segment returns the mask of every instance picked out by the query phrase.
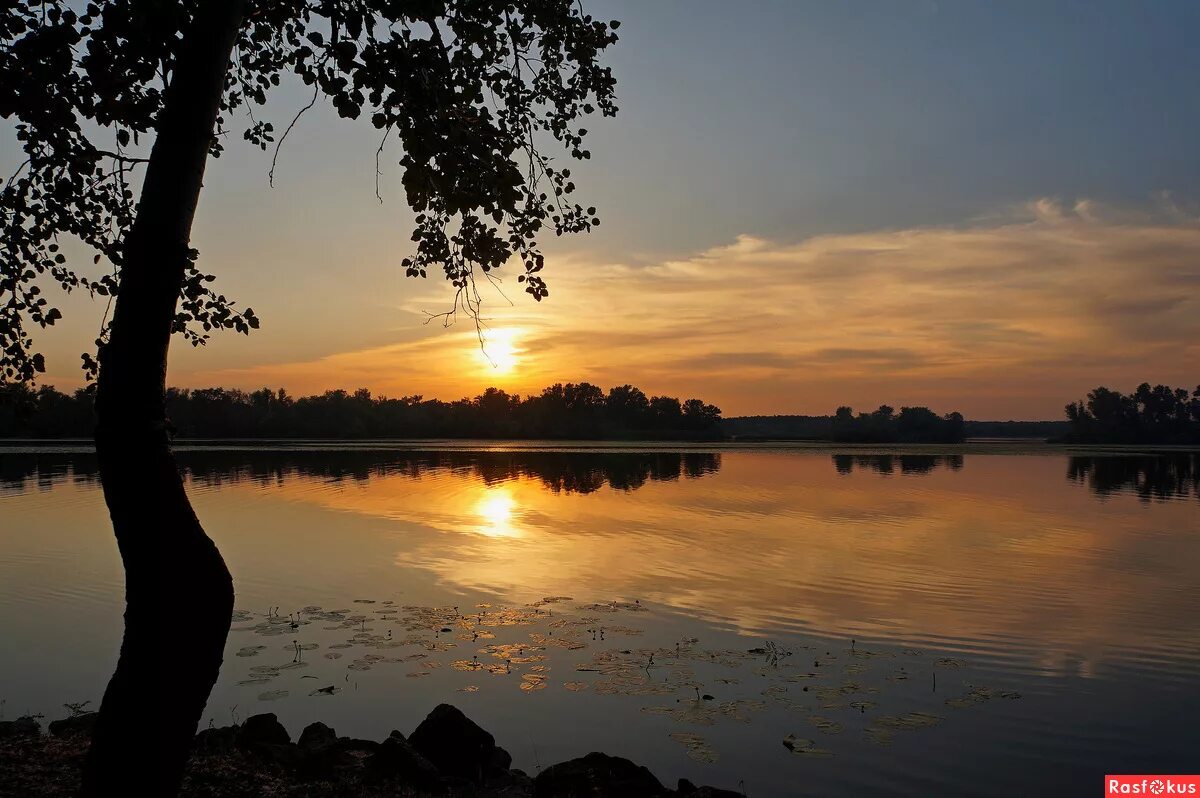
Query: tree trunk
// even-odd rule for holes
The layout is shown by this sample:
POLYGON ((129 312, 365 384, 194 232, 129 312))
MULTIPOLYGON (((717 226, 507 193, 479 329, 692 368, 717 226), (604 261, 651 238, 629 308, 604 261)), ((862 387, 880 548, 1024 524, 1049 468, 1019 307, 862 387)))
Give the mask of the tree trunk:
POLYGON ((198 4, 175 61, 134 221, 124 243, 121 279, 109 341, 101 350, 96 408, 99 472, 126 574, 125 632, 117 667, 105 693, 84 771, 84 795, 170 795, 177 794, 196 728, 220 668, 233 605, 232 579, 215 545, 204 532, 189 503, 168 442, 164 404, 168 346, 186 264, 192 224, 232 49, 244 12, 244 0, 207 0, 198 4))

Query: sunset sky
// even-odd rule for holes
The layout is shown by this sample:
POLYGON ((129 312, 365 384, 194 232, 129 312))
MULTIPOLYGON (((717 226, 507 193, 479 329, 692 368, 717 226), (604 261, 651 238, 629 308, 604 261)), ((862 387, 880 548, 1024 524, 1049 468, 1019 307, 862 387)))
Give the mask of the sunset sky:
MULTIPOLYGON (((485 288, 486 344, 482 353, 469 321, 444 329, 424 316, 448 309, 452 290, 438 279, 406 280, 400 267, 411 229, 394 148, 385 152, 382 205, 374 198, 376 130, 319 107, 302 120, 282 151, 273 190, 266 180, 271 157, 235 140, 209 169, 193 242, 224 293, 255 309, 264 326, 248 338, 226 333, 198 351, 176 342, 169 383, 182 386, 285 387, 294 393, 365 386, 378 394, 457 398, 494 385, 523 394, 557 381, 634 384, 649 392, 702 397, 730 414, 831 412, 837 405, 922 404, 974 418, 1059 418, 1064 404, 1100 383, 1127 390, 1143 380, 1193 386, 1200 377, 1200 58, 1200 4, 1193 2, 944 2, 932 0, 725 2, 702 0, 586 0, 589 13, 623 21, 609 60, 617 76, 620 114, 590 123, 592 160, 573 169, 585 204, 596 204, 603 223, 590 234, 546 242, 549 300, 534 304, 509 271, 502 294, 485 288)), ((93 338, 104 306, 71 297, 62 327, 41 338, 50 372, 44 381, 66 389, 81 383, 77 360, 93 338)), ((281 129, 307 98, 298 87, 283 87, 266 113, 281 129)))

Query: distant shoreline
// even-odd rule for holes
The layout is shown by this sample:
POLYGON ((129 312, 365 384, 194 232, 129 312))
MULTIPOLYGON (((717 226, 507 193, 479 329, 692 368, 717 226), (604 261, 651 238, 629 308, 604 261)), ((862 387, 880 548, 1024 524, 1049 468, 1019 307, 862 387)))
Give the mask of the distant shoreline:
MULTIPOLYGON (((751 451, 775 451, 848 452, 860 454, 1068 454, 1075 453, 1120 455, 1200 453, 1200 445, 1139 444, 1075 444, 1027 438, 969 438, 961 443, 841 443, 829 441, 791 439, 702 441, 670 440, 439 438, 183 438, 174 440, 173 448, 180 452, 222 449, 267 450, 305 452, 360 450, 432 451, 437 450, 535 452, 605 451, 614 453, 660 451, 724 452, 751 451)), ((92 452, 94 442, 87 438, 0 438, 0 451, 16 449, 69 449, 71 454, 92 452)))

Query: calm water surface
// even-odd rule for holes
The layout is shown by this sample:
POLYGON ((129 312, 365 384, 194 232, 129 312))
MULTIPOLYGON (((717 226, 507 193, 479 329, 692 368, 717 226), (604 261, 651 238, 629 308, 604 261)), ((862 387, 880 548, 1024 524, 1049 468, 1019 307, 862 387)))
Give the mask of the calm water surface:
MULTIPOLYGON (((747 795, 1098 795, 1103 774, 1200 771, 1200 456, 1072 453, 1034 447, 912 453, 816 449, 540 449, 537 445, 475 449, 460 444, 437 449, 337 446, 181 450, 194 505, 235 573, 239 610, 207 716, 218 725, 262 711, 276 712, 293 733, 318 718, 346 735, 380 738, 396 727, 407 733, 439 701, 453 702, 488 729, 527 771, 598 749, 646 763, 669 786, 679 777, 745 791, 747 795)), ((90 454, 85 448, 0 448, 0 712, 62 716, 64 702, 98 702, 119 649, 122 603, 121 571, 90 454)), ((188 657, 188 618, 163 632, 164 644, 188 657)))

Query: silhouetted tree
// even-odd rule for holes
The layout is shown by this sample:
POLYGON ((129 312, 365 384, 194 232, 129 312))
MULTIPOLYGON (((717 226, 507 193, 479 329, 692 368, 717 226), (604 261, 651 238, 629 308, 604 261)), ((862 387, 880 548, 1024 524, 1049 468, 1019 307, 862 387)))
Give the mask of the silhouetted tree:
POLYGON ((1069 442, 1086 443, 1139 443, 1186 444, 1200 442, 1200 386, 1190 393, 1185 389, 1159 385, 1152 388, 1148 383, 1143 383, 1128 395, 1101 386, 1089 392, 1085 400, 1069 403, 1064 409, 1071 428, 1064 439, 1069 442))
POLYGON ((619 424, 632 428, 637 428, 646 424, 649 413, 649 401, 646 395, 640 390, 628 384, 610 389, 606 401, 607 408, 612 416, 619 424))
MULTIPOLYGON (((613 114, 613 78, 597 59, 616 38, 611 25, 587 17, 576 0, 115 0, 105 3, 20 0, 0 7, 0 118, 11 120, 25 159, 0 193, 0 330, 0 371, 7 381, 31 379, 46 367, 28 328, 53 324, 61 315, 41 293, 46 282, 116 297, 112 318, 84 365, 98 372, 95 433, 102 484, 127 575, 126 628, 118 667, 103 700, 84 774, 86 794, 175 793, 199 716, 219 671, 233 600, 229 571, 191 509, 172 456, 164 407, 168 348, 172 332, 201 344, 213 328, 247 331, 259 323, 252 309, 238 310, 197 267, 190 234, 208 157, 220 155, 235 111, 265 103, 270 90, 292 74, 348 119, 366 115, 384 138, 394 134, 405 153, 400 161, 408 204, 417 212, 413 254, 401 264, 410 277, 440 269, 456 289, 454 309, 478 310, 474 278, 517 258, 523 269, 518 279, 536 300, 547 295, 537 237, 548 226, 557 234, 582 231, 597 223, 593 209, 571 202, 572 176, 545 153, 555 139, 575 158, 588 158, 580 118, 595 111, 613 114), (62 238, 74 238, 111 264, 114 272, 93 280, 74 269, 58 247, 62 238), (186 658, 161 643, 161 632, 177 617, 188 617, 191 638, 186 658), (135 207, 131 180, 145 166, 135 207)), ((251 115, 243 138, 265 150, 275 139, 273 125, 251 115)))
POLYGON ((719 423, 721 414, 720 408, 706 403, 699 399, 693 398, 685 401, 682 406, 682 414, 685 427, 694 430, 705 430, 719 423))
POLYGON ((898 415, 889 405, 884 405, 870 414, 861 413, 855 416, 851 407, 843 406, 838 408, 832 419, 832 440, 839 442, 880 443, 957 443, 963 441, 965 436, 965 423, 961 413, 953 412, 941 417, 925 407, 902 407, 898 415))

